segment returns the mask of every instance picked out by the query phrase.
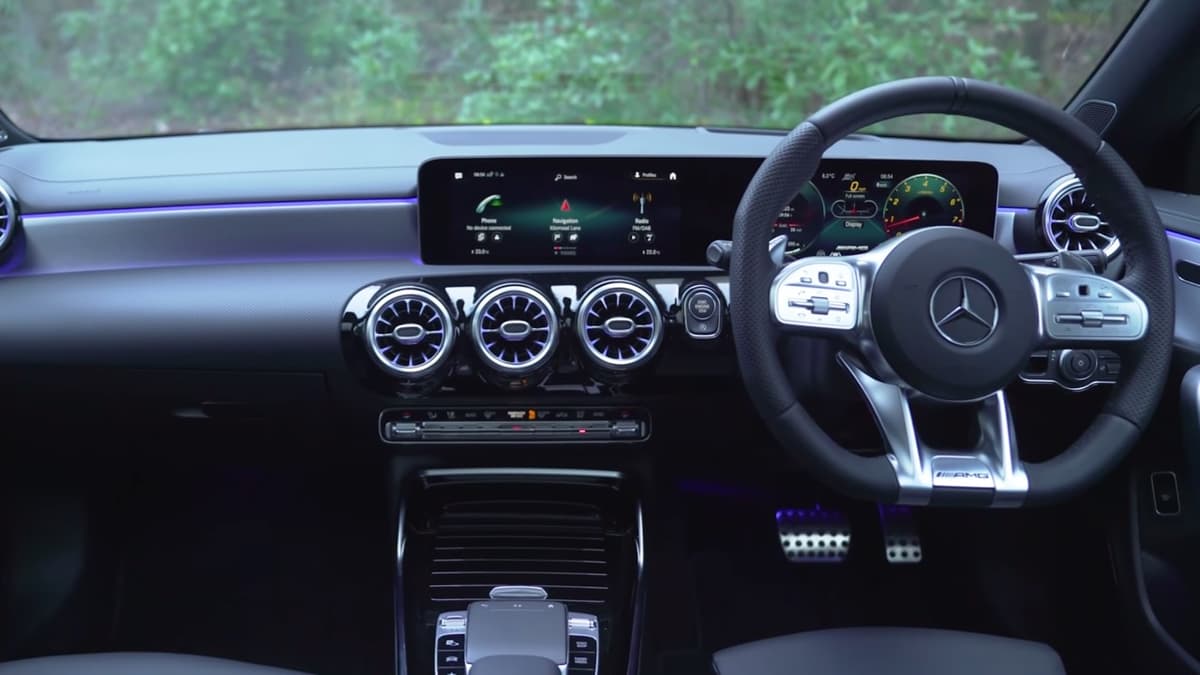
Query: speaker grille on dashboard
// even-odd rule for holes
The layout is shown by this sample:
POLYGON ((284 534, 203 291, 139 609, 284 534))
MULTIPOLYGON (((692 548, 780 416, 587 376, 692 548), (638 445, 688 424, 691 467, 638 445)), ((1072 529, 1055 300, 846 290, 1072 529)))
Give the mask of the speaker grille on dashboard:
POLYGON ((1117 105, 1109 101, 1098 99, 1090 99, 1080 104, 1074 112, 1074 116, 1102 137, 1116 117, 1118 112, 1117 105))

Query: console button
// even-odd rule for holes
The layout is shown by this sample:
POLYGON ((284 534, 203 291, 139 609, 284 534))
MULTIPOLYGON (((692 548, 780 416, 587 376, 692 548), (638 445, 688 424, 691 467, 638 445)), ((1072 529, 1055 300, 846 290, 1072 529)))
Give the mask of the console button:
POLYGON ((462 614, 443 614, 439 619, 439 626, 441 629, 460 630, 465 630, 467 622, 466 616, 462 614))
POLYGON ((611 438, 616 439, 640 439, 642 436, 642 427, 641 422, 635 420, 621 420, 613 422, 610 431, 611 438))
POLYGON ((438 651, 438 668, 442 667, 465 668, 465 657, 463 651, 438 651))
POLYGON ((437 671, 438 675, 465 675, 466 671, 465 667, 448 667, 446 668, 438 668, 437 671))
POLYGON ((465 647, 465 639, 463 635, 457 634, 445 635, 439 638, 437 647, 439 651, 444 650, 463 650, 465 647))
POLYGON ((1096 310, 1081 310, 1079 315, 1083 318, 1081 322, 1084 327, 1098 328, 1104 326, 1104 315, 1102 311, 1096 310))
POLYGON ((421 433, 421 429, 416 423, 410 422, 392 422, 385 425, 384 430, 385 440, 394 441, 414 440, 419 438, 421 433))
POLYGON ((586 636, 571 636, 569 639, 569 647, 572 654, 580 652, 585 652, 594 654, 596 650, 596 643, 594 639, 586 636))
POLYGON ((594 652, 583 653, 573 652, 568 657, 568 668, 574 669, 577 668, 594 668, 596 661, 594 652))
POLYGON ((810 299, 812 306, 810 311, 814 314, 825 315, 829 313, 830 307, 830 303, 829 299, 825 297, 815 296, 810 299))

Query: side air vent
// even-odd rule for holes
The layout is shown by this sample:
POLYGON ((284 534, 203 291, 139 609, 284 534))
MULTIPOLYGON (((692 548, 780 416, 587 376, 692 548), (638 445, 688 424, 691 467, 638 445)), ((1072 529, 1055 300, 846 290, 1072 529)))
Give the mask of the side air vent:
POLYGON ((439 610, 460 609, 473 601, 487 599, 491 588, 498 586, 539 586, 547 591, 549 599, 567 603, 570 608, 591 612, 605 603, 610 586, 609 563, 615 553, 606 534, 604 520, 597 506, 583 502, 496 497, 492 499, 455 501, 445 504, 434 525, 429 591, 431 600, 439 610))
POLYGON ((663 317, 651 294, 635 283, 621 280, 600 282, 587 292, 580 301, 576 325, 585 354, 596 364, 608 369, 622 371, 637 367, 652 358, 657 351, 662 339, 663 317))
POLYGON ((364 333, 372 356, 385 370, 402 379, 421 379, 434 373, 451 356, 455 335, 453 323, 447 305, 433 292, 419 286, 405 286, 390 290, 377 301, 369 313, 364 333))
POLYGON ((16 234, 19 216, 16 198, 10 187, 0 180, 0 252, 4 251, 11 243, 16 234))
POLYGON ((559 336, 558 321, 553 304, 543 293, 532 286, 517 281, 499 285, 484 293, 477 302, 472 321, 472 332, 477 352, 486 363, 498 372, 516 376, 529 374, 548 364, 556 349, 559 336))
POLYGON ((1078 179, 1073 176, 1068 176, 1053 185, 1043 206, 1042 216, 1044 233, 1048 242, 1058 251, 1102 251, 1110 260, 1120 250, 1120 243, 1108 222, 1104 219, 1078 179))

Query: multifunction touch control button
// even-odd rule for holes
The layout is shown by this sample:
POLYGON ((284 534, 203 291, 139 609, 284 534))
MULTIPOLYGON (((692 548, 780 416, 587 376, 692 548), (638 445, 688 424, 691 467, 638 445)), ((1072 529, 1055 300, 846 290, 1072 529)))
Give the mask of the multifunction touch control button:
POLYGON ((1130 340, 1139 338, 1145 332, 1147 311, 1143 302, 1119 284, 1090 275, 1081 275, 1063 271, 1048 272, 1031 268, 1039 285, 1044 305, 1044 329, 1047 337, 1058 340, 1130 340))
POLYGON ((771 299, 774 315, 779 324, 850 330, 858 324, 858 272, 850 262, 825 259, 806 259, 794 263, 783 271, 772 286, 771 299))
POLYGON ((722 327, 722 306, 720 296, 715 290, 706 285, 693 285, 685 290, 681 296, 685 328, 689 336, 695 339, 706 340, 718 337, 722 327))

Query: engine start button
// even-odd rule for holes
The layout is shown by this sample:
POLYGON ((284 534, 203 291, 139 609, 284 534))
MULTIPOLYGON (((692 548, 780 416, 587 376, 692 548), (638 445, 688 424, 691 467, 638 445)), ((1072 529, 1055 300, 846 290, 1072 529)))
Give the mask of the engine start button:
POLYGON ((695 292, 690 295, 687 305, 687 310, 690 315, 697 319, 704 320, 709 318, 715 313, 715 299, 711 293, 705 290, 695 292))

